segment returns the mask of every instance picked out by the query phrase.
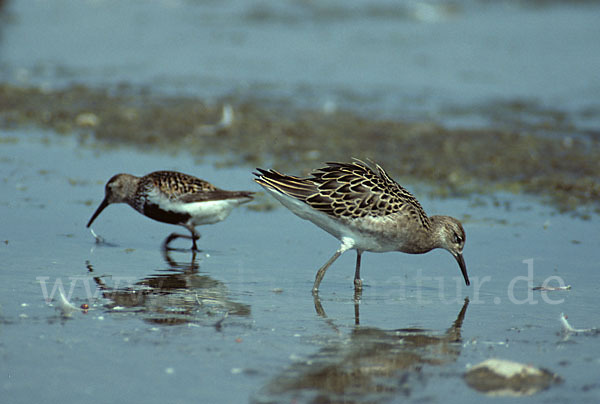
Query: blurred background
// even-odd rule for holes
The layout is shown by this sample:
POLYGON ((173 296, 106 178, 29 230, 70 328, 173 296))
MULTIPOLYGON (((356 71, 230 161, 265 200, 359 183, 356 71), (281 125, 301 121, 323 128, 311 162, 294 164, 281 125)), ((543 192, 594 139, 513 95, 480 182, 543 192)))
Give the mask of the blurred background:
POLYGON ((534 0, 510 1, 461 0, 449 1, 308 1, 205 1, 183 0, 130 1, 94 0, 4 1, 1 6, 0 35, 1 125, 33 124, 62 132, 85 134, 102 141, 191 151, 194 156, 219 155, 223 164, 270 165, 302 173, 327 160, 371 157, 397 176, 425 181, 445 195, 494 189, 543 194, 565 211, 600 199, 598 144, 600 116, 600 35, 598 2, 534 0))

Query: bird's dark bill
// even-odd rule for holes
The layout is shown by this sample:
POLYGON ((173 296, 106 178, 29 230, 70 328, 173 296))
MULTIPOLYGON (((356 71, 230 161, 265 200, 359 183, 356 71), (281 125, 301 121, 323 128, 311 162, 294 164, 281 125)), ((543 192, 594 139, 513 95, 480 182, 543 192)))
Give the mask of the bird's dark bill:
POLYGON ((465 281, 466 285, 469 286, 470 282, 468 276, 465 262, 463 257, 462 254, 458 254, 454 257, 458 263, 465 281))
POLYGON ((96 218, 108 205, 108 203, 106 199, 104 199, 99 206, 95 212, 92 216, 88 223, 86 227, 89 227, 96 218))

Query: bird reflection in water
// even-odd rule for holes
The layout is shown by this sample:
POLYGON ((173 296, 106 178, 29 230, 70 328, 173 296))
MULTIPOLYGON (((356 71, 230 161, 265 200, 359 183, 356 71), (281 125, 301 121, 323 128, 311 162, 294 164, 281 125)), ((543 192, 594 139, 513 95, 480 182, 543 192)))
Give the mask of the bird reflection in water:
POLYGON ((368 403, 379 402, 386 402, 402 396, 409 397, 420 387, 424 387, 429 377, 436 376, 434 372, 425 369, 441 367, 456 361, 461 352, 461 329, 469 301, 467 297, 454 323, 445 332, 439 333, 417 328, 389 330, 384 330, 373 327, 354 327, 350 335, 334 342, 329 343, 315 354, 292 365, 262 388, 253 401, 257 403, 288 402, 368 403))
POLYGON ((163 256, 169 268, 138 281, 130 281, 123 285, 122 278, 110 277, 95 277, 94 279, 104 298, 111 301, 104 306, 112 312, 141 314, 143 320, 149 323, 165 325, 174 325, 191 323, 201 325, 213 325, 219 331, 223 325, 223 321, 229 316, 249 316, 251 311, 249 305, 236 302, 230 299, 228 289, 224 283, 200 272, 195 251, 191 253, 191 262, 184 262, 173 259, 169 250, 163 250, 163 256))
MULTIPOLYGON (((360 325, 360 312, 359 310, 362 293, 362 288, 360 289, 355 289, 354 294, 354 305, 355 321, 355 325, 360 325)), ((321 300, 318 294, 313 294, 313 300, 316 313, 321 317, 327 318, 326 313, 322 305, 321 300)))

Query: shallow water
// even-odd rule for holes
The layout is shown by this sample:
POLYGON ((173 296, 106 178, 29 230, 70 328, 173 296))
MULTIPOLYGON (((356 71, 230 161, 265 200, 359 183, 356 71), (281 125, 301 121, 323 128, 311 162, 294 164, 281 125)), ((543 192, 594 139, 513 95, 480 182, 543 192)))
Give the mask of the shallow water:
POLYGON ((67 137, 29 132, 4 133, 0 145, 2 172, 0 210, 3 232, 0 304, 2 396, 10 402, 56 401, 235 402, 278 402, 319 399, 341 400, 343 390, 351 402, 445 401, 449 394, 461 396, 463 402, 481 402, 485 397, 469 388, 461 377, 468 367, 492 356, 548 367, 565 381, 536 396, 535 400, 595 402, 599 393, 596 378, 599 364, 595 335, 567 335, 561 332, 560 313, 565 312, 574 326, 585 329, 600 324, 596 306, 596 286, 600 280, 595 255, 598 237, 597 217, 587 222, 558 214, 528 198, 498 195, 501 207, 462 200, 420 200, 430 213, 448 213, 464 219, 467 238, 465 257, 473 285, 466 287, 452 256, 440 250, 416 257, 398 253, 366 254, 363 258, 364 293, 355 304, 352 285, 354 254, 346 253, 329 270, 321 286, 321 307, 315 307, 310 291, 316 269, 337 249, 337 240, 283 209, 261 212, 240 207, 224 223, 201 228, 201 252, 195 257, 184 248, 165 257, 159 246, 173 228, 144 218, 125 205, 109 206, 92 228, 106 240, 99 246, 84 225, 103 196, 103 184, 116 170, 141 174, 158 167, 189 172, 232 189, 258 190, 247 169, 216 169, 209 163, 198 166, 186 155, 143 154, 130 149, 97 150, 67 137), (75 307, 88 302, 90 309, 63 314, 57 299, 59 282, 75 307), (569 291, 541 292, 530 289, 543 283, 572 285, 569 291), (462 327, 452 326, 463 308, 462 327))
MULTIPOLYGON (((597 402, 600 396, 597 333, 565 334, 559 319, 563 312, 575 328, 600 327, 597 305, 599 227, 597 213, 583 220, 560 214, 536 198, 517 194, 470 195, 460 199, 428 197, 427 184, 404 182, 430 214, 448 214, 462 219, 467 233, 465 257, 472 284, 466 288, 454 259, 444 250, 413 256, 397 253, 363 255, 362 272, 365 288, 358 301, 352 286, 355 255, 348 251, 331 267, 321 285, 320 300, 315 302, 310 292, 316 271, 339 246, 334 238, 282 208, 271 209, 266 195, 235 211, 225 222, 201 228, 201 252, 193 256, 184 240, 176 241, 181 250, 164 255, 160 243, 175 228, 146 219, 125 205, 109 206, 92 227, 106 241, 98 245, 85 225, 103 196, 104 182, 118 171, 141 174, 160 169, 174 169, 196 175, 226 189, 261 190, 251 180, 252 165, 222 169, 223 158, 190 156, 184 152, 145 152, 143 143, 119 148, 119 138, 109 147, 84 136, 66 136, 19 123, 4 114, 0 138, 0 394, 4 402, 291 402, 453 402, 457 396, 464 403, 515 401, 484 396, 468 386, 462 376, 470 366, 493 357, 528 363, 554 371, 564 381, 523 400, 530 402, 597 402), (550 286, 571 285, 571 290, 544 292, 531 290, 546 283, 550 286), (76 310, 71 311, 58 299, 60 286, 76 310)), ((344 109, 453 127, 509 128, 526 135, 532 125, 548 125, 553 135, 596 140, 600 113, 598 4, 594 2, 431 2, 308 2, 82 1, 4 1, 0 10, 0 80, 17 86, 53 89, 77 83, 110 91, 123 87, 152 92, 194 96, 206 103, 252 99, 267 104, 310 106, 326 112, 344 109)))

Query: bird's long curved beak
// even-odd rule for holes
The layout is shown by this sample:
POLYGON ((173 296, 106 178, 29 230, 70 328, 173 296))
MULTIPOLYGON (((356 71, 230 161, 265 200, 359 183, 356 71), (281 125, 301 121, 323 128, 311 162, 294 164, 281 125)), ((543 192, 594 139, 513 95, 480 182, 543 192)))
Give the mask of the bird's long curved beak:
POLYGON ((465 262, 463 257, 461 253, 456 254, 458 255, 454 255, 455 258, 458 263, 463 276, 466 284, 468 287, 470 283, 468 276, 465 262))
POLYGON ((89 228, 92 223, 96 218, 109 204, 106 198, 101 202, 101 203, 87 224, 86 228, 87 227, 89 228))

